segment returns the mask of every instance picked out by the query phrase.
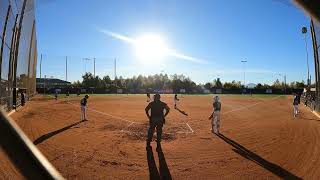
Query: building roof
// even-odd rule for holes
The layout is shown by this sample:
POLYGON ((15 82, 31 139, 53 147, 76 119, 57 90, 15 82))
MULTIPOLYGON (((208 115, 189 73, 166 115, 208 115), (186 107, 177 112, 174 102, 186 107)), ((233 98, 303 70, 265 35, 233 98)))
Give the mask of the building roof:
POLYGON ((40 84, 45 82, 46 83, 50 83, 54 84, 52 83, 67 84, 71 84, 70 82, 59 79, 53 78, 36 78, 36 83, 40 83, 40 84))

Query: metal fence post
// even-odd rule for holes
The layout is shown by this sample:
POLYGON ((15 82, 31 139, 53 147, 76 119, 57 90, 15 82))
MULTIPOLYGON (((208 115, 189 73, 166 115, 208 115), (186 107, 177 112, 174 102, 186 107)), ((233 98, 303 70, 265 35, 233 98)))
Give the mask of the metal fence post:
POLYGON ((319 113, 320 107, 320 84, 319 79, 320 75, 319 62, 319 56, 318 51, 317 38, 315 33, 314 24, 313 20, 311 19, 310 27, 311 31, 311 33, 313 44, 314 56, 315 72, 315 76, 316 94, 316 100, 315 98, 316 104, 316 108, 315 108, 319 113))

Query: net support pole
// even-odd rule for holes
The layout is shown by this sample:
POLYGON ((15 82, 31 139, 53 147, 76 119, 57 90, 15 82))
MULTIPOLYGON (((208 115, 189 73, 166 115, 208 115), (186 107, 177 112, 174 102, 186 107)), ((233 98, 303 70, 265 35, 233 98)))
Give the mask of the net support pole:
POLYGON ((316 33, 315 35, 314 23, 312 19, 311 20, 310 26, 312 39, 313 44, 314 58, 315 72, 315 76, 316 94, 316 110, 319 111, 320 109, 320 84, 319 79, 320 75, 319 60, 318 47, 316 33))
MULTIPOLYGON (((6 37, 6 32, 8 21, 11 8, 11 5, 9 5, 7 10, 6 17, 3 29, 2 38, 1 44, 0 47, 0 65, 3 65, 2 64, 3 54, 4 45, 6 37)), ((1 66, 0 67, 0 75, 1 77, 2 68, 1 66)))

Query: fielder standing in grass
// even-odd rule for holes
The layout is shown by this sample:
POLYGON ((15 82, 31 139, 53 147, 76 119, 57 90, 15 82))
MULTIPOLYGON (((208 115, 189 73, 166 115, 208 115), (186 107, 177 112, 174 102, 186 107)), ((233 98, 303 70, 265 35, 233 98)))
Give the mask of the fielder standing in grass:
POLYGON ((213 111, 209 118, 209 120, 212 119, 212 127, 211 131, 216 134, 219 134, 220 128, 220 116, 221 106, 221 102, 219 102, 219 97, 217 96, 216 95, 213 99, 214 103, 213 101, 213 111))
POLYGON ((177 109, 177 101, 179 101, 178 96, 177 98, 177 94, 175 94, 174 99, 174 108, 177 109))
POLYGON ((89 95, 85 95, 85 97, 81 99, 80 103, 81 113, 81 119, 82 121, 87 120, 88 120, 87 117, 86 111, 87 109, 87 101, 89 97, 89 95))
POLYGON ((151 143, 155 128, 157 129, 157 149, 160 148, 161 148, 161 143, 160 145, 162 134, 162 128, 165 123, 165 118, 168 114, 170 110, 170 109, 167 104, 161 101, 160 100, 160 94, 155 94, 154 97, 154 101, 150 102, 146 108, 145 109, 146 114, 149 120, 149 127, 147 141, 147 148, 150 147, 150 143, 151 143), (151 110, 151 115, 149 114, 149 110, 151 110), (165 109, 165 113, 164 115, 164 111, 165 109))

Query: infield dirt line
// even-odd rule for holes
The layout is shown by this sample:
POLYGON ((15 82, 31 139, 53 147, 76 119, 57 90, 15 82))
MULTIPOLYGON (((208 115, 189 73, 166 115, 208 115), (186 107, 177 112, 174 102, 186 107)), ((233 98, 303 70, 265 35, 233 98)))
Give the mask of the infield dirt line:
POLYGON ((122 132, 125 130, 123 129, 128 129, 130 126, 134 124, 134 122, 131 122, 131 123, 120 131, 122 132))
POLYGON ((194 133, 194 131, 188 123, 186 123, 186 124, 191 132, 192 133, 194 133))
MULTIPOLYGON (((88 108, 88 110, 98 113, 104 115, 117 119, 131 123, 132 123, 143 124, 141 123, 140 123, 132 121, 122 118, 118 116, 116 116, 106 113, 100 111, 90 108, 88 108)), ((72 104, 74 103, 66 102, 69 104, 76 107, 78 105, 72 104)))
POLYGON ((263 100, 260 102, 255 103, 251 105, 243 107, 228 111, 222 114, 227 114, 233 112, 238 111, 252 107, 256 106, 257 105, 267 101, 271 101, 280 97, 282 96, 277 96, 275 97, 270 100, 263 100))

